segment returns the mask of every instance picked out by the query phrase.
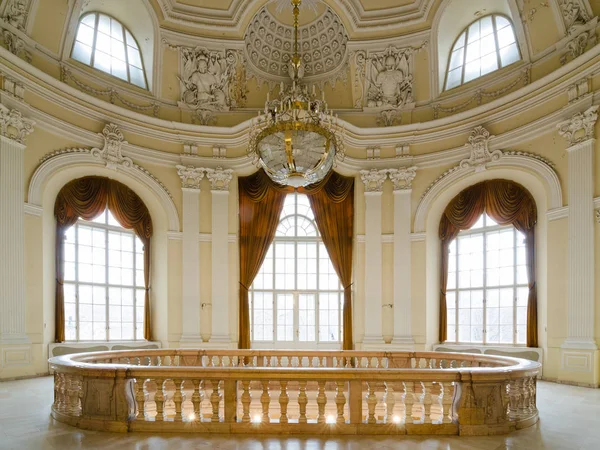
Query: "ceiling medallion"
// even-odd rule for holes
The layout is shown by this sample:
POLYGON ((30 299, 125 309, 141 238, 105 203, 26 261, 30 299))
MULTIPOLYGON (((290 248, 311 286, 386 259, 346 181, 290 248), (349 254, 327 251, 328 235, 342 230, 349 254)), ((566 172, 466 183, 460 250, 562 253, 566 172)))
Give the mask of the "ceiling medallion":
POLYGON ((288 65, 288 73, 292 83, 286 86, 281 82, 279 97, 274 100, 267 99, 263 113, 253 120, 250 131, 250 140, 248 152, 265 171, 274 182, 296 188, 321 181, 332 170, 335 160, 344 158, 343 138, 344 130, 333 113, 329 111, 323 93, 321 99, 317 99, 314 84, 310 92, 307 85, 300 82, 305 74, 304 59, 300 54, 300 46, 298 40, 298 29, 299 7, 304 0, 288 0, 293 7, 294 21, 294 41, 293 54, 288 65))
MULTIPOLYGON (((298 34, 299 44, 302 55, 305 77, 312 82, 316 82, 321 85, 328 81, 333 85, 338 78, 347 78, 347 69, 348 53, 347 48, 348 36, 338 16, 327 6, 319 17, 309 23, 299 27, 298 34)), ((294 50, 294 28, 283 23, 275 17, 268 8, 264 7, 257 14, 248 27, 245 37, 245 59, 249 70, 248 77, 256 77, 259 82, 266 82, 273 86, 288 79, 288 66, 294 50)), ((282 2, 291 6, 290 0, 276 0, 278 8, 282 2)), ((306 5, 307 0, 302 0, 302 9, 306 10, 310 5, 306 5)), ((316 8, 317 1, 311 0, 311 4, 316 8)))

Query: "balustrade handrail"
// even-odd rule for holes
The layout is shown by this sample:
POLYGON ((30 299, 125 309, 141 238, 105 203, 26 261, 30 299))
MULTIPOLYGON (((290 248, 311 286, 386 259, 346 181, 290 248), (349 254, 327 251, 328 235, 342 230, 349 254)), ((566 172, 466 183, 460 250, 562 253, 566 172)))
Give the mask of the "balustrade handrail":
POLYGON ((58 420, 85 428, 119 431, 151 430, 191 431, 218 432, 289 432, 290 428, 300 433, 307 433, 326 422, 326 412, 335 406, 332 416, 337 426, 327 432, 342 434, 391 432, 397 434, 413 433, 472 434, 502 433, 533 424, 538 420, 535 402, 535 381, 541 367, 539 363, 512 357, 461 353, 417 352, 254 350, 143 349, 72 354, 51 358, 50 363, 55 372, 55 401, 52 415, 58 420), (247 428, 260 400, 260 424, 247 428), (270 397, 274 392, 278 395, 277 401, 270 397), (385 432, 377 426, 386 426, 385 432))

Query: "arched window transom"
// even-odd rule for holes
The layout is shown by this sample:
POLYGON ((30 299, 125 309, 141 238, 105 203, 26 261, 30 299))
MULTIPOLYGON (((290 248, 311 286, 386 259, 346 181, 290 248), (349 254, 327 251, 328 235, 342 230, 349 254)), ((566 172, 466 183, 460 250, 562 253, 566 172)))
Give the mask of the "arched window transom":
POLYGON ((320 344, 339 345, 342 335, 342 313, 343 291, 341 284, 318 232, 313 212, 307 195, 295 193, 287 195, 274 241, 250 290, 251 318, 251 338, 254 344, 266 344, 271 347, 280 344, 285 347, 295 346, 306 348, 316 347, 320 344))
POLYGON ((494 14, 486 16, 472 23, 460 34, 453 47, 449 60, 446 75, 445 90, 451 89, 516 62, 521 59, 520 53, 511 21, 503 15, 494 14))
POLYGON ((90 13, 83 16, 80 20, 75 41, 72 52, 72 58, 142 88, 147 89, 147 83, 141 54, 137 42, 131 33, 118 21, 107 15, 99 13, 90 13))
POLYGON ((471 228, 460 232, 457 238, 450 243, 449 248, 447 294, 447 342, 489 344, 526 344, 528 290, 528 281, 525 236, 512 225, 501 226, 484 213, 471 228))

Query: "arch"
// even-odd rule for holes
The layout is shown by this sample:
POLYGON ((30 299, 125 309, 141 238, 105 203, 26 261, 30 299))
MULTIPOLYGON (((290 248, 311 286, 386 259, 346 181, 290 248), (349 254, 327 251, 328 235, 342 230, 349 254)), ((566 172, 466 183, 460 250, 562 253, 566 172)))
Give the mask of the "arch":
POLYGON ((444 0, 437 10, 433 20, 431 31, 431 39, 430 64, 432 69, 431 90, 433 98, 437 98, 444 89, 445 74, 451 50, 456 40, 466 27, 476 19, 483 16, 481 12, 485 11, 484 15, 499 14, 506 16, 512 23, 521 56, 521 61, 529 62, 529 52, 526 43, 525 34, 516 0, 444 0))
MULTIPOLYGON (((154 195, 154 203, 159 202, 167 231, 179 231, 179 216, 174 202, 166 188, 156 179, 147 172, 137 166, 120 166, 117 171, 107 169, 103 161, 93 156, 86 149, 73 149, 72 152, 61 153, 46 160, 38 167, 32 176, 29 186, 28 195, 28 203, 38 206, 43 206, 46 187, 49 181, 58 173, 63 173, 70 169, 69 173, 82 173, 73 177, 88 175, 100 175, 116 179, 136 191, 136 186, 131 185, 132 180, 138 183, 154 195)), ((138 193, 146 203, 146 198, 138 193)))
POLYGON ((158 18, 149 0, 129 0, 125 2, 121 0, 89 0, 85 2, 78 3, 79 7, 71 11, 71 18, 62 50, 63 59, 70 59, 75 39, 79 21, 84 15, 94 12, 102 13, 113 17, 125 26, 131 33, 138 43, 144 64, 149 92, 159 94, 161 73, 160 66, 161 55, 160 48, 160 27, 158 18))
MULTIPOLYGON (((499 160, 487 163, 487 167, 491 169, 496 168, 507 168, 532 173, 543 182, 547 193, 547 203, 538 205, 538 211, 543 212, 563 207, 562 190, 558 176, 548 163, 529 155, 504 153, 499 160)), ((476 172, 479 168, 471 167, 463 168, 459 165, 448 171, 436 180, 426 191, 420 201, 415 214, 414 233, 422 233, 426 231, 426 225, 427 217, 432 205, 440 195, 448 190, 452 186, 476 172)))

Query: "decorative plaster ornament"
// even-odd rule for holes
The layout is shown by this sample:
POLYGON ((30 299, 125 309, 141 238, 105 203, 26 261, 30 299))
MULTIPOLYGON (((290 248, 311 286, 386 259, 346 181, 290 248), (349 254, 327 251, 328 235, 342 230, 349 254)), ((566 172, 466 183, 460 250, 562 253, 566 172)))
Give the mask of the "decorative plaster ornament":
POLYGON ((7 6, 6 6, 4 14, 3 19, 11 25, 20 30, 24 32, 28 16, 29 0, 8 0, 7 6))
POLYGON ((93 148, 91 151, 91 155, 106 162, 106 167, 110 169, 117 170, 120 165, 129 168, 133 167, 133 162, 131 158, 122 156, 122 145, 127 144, 121 131, 117 125, 110 123, 108 123, 100 134, 104 139, 104 145, 103 149, 93 148))
POLYGON ((390 46, 383 52, 369 55, 370 66, 367 72, 367 108, 383 108, 387 109, 394 108, 408 108, 414 106, 413 89, 413 58, 414 48, 406 48, 400 49, 390 46))
POLYGON ((586 8, 583 4, 581 0, 560 0, 560 8, 568 35, 571 34, 576 30, 577 26, 585 25, 589 21, 592 19, 586 8))
POLYGON ((207 177, 211 184, 211 190, 222 191, 228 191, 230 183, 233 177, 233 169, 223 169, 222 167, 218 167, 215 169, 205 169, 207 177))
POLYGON ((401 123, 402 119, 401 111, 397 109, 388 109, 380 112, 376 119, 376 123, 381 127, 386 127, 398 125, 401 123))
POLYGON ((467 146, 471 147, 471 156, 467 159, 460 161, 460 167, 462 168, 475 167, 476 171, 481 171, 486 169, 486 163, 499 160, 502 156, 502 151, 498 150, 491 152, 489 150, 489 142, 492 137, 488 131, 483 127, 479 126, 474 129, 469 136, 467 146))
POLYGON ((200 183, 204 176, 205 169, 191 166, 176 165, 177 172, 182 181, 182 188, 187 189, 200 189, 200 183))
POLYGON ((599 223, 600 225, 600 209, 597 209, 595 212, 595 216, 597 223, 599 223))
POLYGON ((387 177, 387 170, 370 169, 372 170, 360 170, 361 181, 365 184, 365 192, 382 192, 384 183, 387 177))
POLYGON ((28 62, 32 61, 31 53, 27 50, 25 42, 15 34, 5 28, 2 32, 3 38, 5 44, 7 49, 13 54, 23 59, 28 62))
MULTIPOLYGON (((293 8, 291 2, 288 0, 273 0, 271 2, 276 4, 276 12, 279 13, 283 12, 285 10, 292 10, 293 8)), ((316 13, 318 12, 317 5, 320 3, 319 0, 302 0, 300 7, 300 9, 309 9, 316 13)))
POLYGON ((396 169, 388 169, 387 172, 394 186, 394 190, 408 190, 412 189, 412 182, 416 176, 417 166, 411 166, 413 167, 408 167, 396 169))
POLYGON ((587 31, 584 31, 579 34, 573 39, 567 43, 566 48, 566 52, 561 56, 560 61, 562 65, 566 64, 567 60, 569 56, 574 59, 582 55, 587 49, 596 45, 597 39, 596 35, 595 30, 591 30, 587 31))
POLYGON ((594 139, 594 127, 598 117, 598 112, 599 106, 592 106, 583 112, 577 113, 567 120, 562 122, 557 125, 559 134, 565 138, 570 146, 577 144, 590 139, 594 139))
POLYGON ((27 136, 32 133, 35 122, 22 116, 21 112, 15 109, 10 109, 0 103, 0 135, 24 145, 27 136))
POLYGON ((180 78, 182 94, 180 105, 188 108, 194 112, 196 117, 201 123, 206 125, 213 121, 213 112, 227 111, 232 107, 238 106, 236 100, 240 96, 235 93, 237 76, 238 54, 234 50, 214 51, 199 47, 189 48, 183 47, 181 51, 182 63, 182 74, 180 78))

